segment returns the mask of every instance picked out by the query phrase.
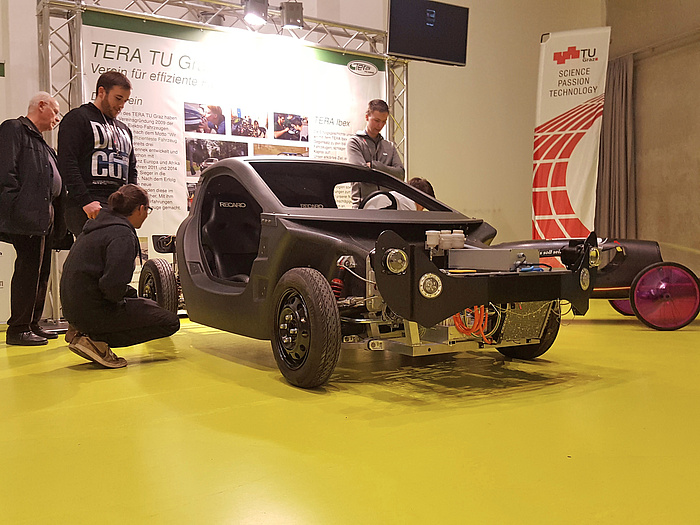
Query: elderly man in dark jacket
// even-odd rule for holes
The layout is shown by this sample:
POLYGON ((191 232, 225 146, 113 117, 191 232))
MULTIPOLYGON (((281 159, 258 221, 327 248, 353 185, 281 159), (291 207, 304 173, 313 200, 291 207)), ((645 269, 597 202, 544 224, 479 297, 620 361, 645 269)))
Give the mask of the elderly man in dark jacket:
POLYGON ((45 92, 40 92, 30 100, 27 116, 7 120, 0 125, 0 239, 13 245, 16 252, 16 262, 11 284, 11 316, 7 322, 6 343, 10 345, 26 345, 30 346, 47 344, 47 338, 57 338, 56 334, 42 329, 39 324, 45 301, 51 265, 51 251, 52 239, 61 237, 66 233, 61 206, 64 193, 62 181, 58 171, 55 152, 43 139, 42 132, 49 131, 59 122, 59 106, 56 100, 45 92))

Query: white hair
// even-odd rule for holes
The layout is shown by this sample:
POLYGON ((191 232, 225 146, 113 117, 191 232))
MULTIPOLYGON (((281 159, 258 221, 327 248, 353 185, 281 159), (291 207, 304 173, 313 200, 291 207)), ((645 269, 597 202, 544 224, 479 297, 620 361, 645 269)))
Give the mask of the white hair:
POLYGON ((44 91, 40 91, 31 98, 29 102, 28 108, 28 112, 32 112, 34 110, 38 108, 40 102, 45 102, 50 103, 54 101, 54 99, 49 93, 44 91))

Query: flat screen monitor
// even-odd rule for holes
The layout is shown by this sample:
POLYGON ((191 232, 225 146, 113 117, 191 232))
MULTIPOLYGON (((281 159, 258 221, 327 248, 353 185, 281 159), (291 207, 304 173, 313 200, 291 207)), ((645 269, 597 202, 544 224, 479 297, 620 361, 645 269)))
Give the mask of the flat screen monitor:
POLYGON ((467 33, 469 8, 429 0, 390 0, 388 39, 387 53, 391 56, 462 66, 466 65, 467 33))

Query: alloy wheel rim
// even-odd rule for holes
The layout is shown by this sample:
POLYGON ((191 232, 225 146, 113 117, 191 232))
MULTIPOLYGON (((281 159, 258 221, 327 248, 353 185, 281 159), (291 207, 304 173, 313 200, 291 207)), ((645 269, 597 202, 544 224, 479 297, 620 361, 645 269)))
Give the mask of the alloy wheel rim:
POLYGON ((292 369, 296 369, 302 366, 307 358, 310 345, 310 335, 308 309, 302 295, 297 291, 290 288, 282 297, 279 303, 276 329, 277 335, 277 344, 281 359, 292 369))

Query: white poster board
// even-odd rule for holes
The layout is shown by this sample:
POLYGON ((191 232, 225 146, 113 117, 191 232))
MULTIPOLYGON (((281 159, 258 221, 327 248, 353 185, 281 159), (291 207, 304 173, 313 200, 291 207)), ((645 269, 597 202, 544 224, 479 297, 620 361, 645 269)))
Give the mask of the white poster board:
POLYGON ((15 251, 12 245, 4 242, 0 242, 0 325, 5 325, 10 316, 10 282, 12 277, 15 257, 15 251))
POLYGON ((139 231, 144 240, 154 234, 174 234, 187 213, 189 201, 202 168, 218 160, 231 156, 288 154, 345 161, 347 139, 364 126, 367 101, 386 97, 385 65, 383 61, 316 49, 288 37, 258 34, 241 30, 209 31, 118 16, 85 12, 83 16, 84 102, 92 100, 96 82, 100 74, 112 69, 124 73, 133 84, 131 98, 119 118, 129 125, 134 135, 139 184, 148 190, 154 211, 139 231))

